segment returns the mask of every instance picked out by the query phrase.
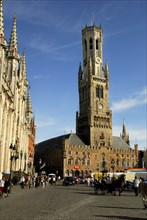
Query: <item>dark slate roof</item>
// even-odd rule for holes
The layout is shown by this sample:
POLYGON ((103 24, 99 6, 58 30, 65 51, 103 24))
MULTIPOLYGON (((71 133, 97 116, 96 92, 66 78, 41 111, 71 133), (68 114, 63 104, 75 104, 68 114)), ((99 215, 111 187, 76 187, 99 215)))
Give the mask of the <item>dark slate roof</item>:
POLYGON ((131 147, 122 139, 122 138, 117 136, 113 136, 112 139, 113 142, 112 145, 114 148, 126 148, 124 149, 129 148, 131 147))
POLYGON ((36 153, 38 150, 40 153, 46 151, 50 148, 51 149, 60 147, 62 143, 63 138, 66 139, 68 139, 68 142, 70 146, 73 145, 85 145, 79 137, 75 134, 69 133, 71 134, 68 134, 60 136, 50 139, 44 141, 37 144, 36 143, 35 149, 36 153))
POLYGON ((84 142, 75 134, 71 133, 69 137, 69 138, 68 142, 70 146, 73 145, 81 145, 85 146, 84 142))
POLYGON ((69 138, 70 134, 65 134, 67 135, 64 135, 52 138, 44 141, 37 144, 36 143, 35 149, 36 153, 38 150, 40 153, 45 151, 45 150, 47 151, 50 147, 50 149, 52 148, 56 148, 60 147, 62 142, 63 138, 69 138))
MULTIPOLYGON (((68 143, 71 147, 73 145, 77 146, 75 145, 85 146, 85 144, 80 138, 77 134, 70 133, 65 135, 60 136, 50 139, 44 141, 37 144, 36 143, 35 149, 36 153, 38 150, 40 153, 46 151, 48 151, 48 149, 60 148, 60 147, 62 143, 63 138, 66 139, 68 139, 68 143)), ((130 146, 124 142, 122 138, 121 137, 113 136, 112 139, 113 137, 112 141, 113 140, 112 146, 115 148, 130 148, 130 146)))

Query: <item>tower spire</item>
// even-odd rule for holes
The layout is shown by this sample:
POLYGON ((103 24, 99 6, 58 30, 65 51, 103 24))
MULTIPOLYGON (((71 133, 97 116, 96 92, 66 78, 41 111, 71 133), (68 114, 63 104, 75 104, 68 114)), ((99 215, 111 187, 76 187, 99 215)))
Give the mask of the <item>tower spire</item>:
POLYGON ((12 57, 16 59, 19 59, 18 49, 17 42, 17 38, 16 23, 16 16, 14 13, 13 24, 13 25, 10 38, 9 49, 8 56, 12 57))
POLYGON ((6 45, 6 41, 4 37, 4 27, 3 12, 3 0, 0 0, 0 44, 2 45, 6 45))
POLYGON ((126 129, 125 120, 123 120, 123 125, 121 137, 128 145, 130 145, 129 136, 129 134, 127 134, 126 129))
POLYGON ((79 80, 83 79, 82 78, 82 70, 81 63, 80 61, 78 74, 79 76, 79 80))
POLYGON ((123 124, 122 133, 122 139, 126 138, 126 131, 125 120, 123 120, 123 124))

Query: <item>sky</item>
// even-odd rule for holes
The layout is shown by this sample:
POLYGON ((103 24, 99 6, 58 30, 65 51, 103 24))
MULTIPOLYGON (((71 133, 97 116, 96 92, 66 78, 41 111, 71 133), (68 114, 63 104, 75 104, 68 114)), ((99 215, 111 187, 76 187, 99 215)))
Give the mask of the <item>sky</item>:
POLYGON ((76 111, 79 110, 78 85, 78 75, 79 63, 82 62, 82 30, 86 24, 91 27, 94 23, 98 26, 102 25, 103 31, 103 64, 108 61, 110 77, 109 105, 112 110, 113 136, 119 136, 122 131, 122 125, 124 120, 127 132, 129 135, 132 149, 134 144, 138 144, 141 151, 147 148, 147 67, 146 63, 147 55, 147 1, 141 0, 109 0, 105 1, 93 0, 25 0, 4 0, 3 8, 4 14, 4 23, 5 37, 9 42, 14 14, 16 14, 17 22, 17 28, 18 50, 21 55, 25 49, 26 55, 26 61, 27 77, 31 90, 32 107, 36 123, 36 143, 58 136, 72 132, 75 133, 76 123, 76 111))

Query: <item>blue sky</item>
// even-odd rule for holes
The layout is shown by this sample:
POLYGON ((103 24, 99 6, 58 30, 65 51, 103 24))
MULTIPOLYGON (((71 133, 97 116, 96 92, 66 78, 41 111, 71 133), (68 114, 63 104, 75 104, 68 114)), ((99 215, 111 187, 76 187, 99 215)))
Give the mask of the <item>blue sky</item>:
POLYGON ((134 147, 134 143, 139 143, 139 149, 147 148, 147 80, 146 76, 147 70, 146 62, 147 42, 147 2, 143 0, 106 1, 92 0, 73 0, 64 1, 60 0, 56 1, 44 0, 4 0, 3 11, 4 9, 4 27, 6 39, 9 41, 14 13, 16 13, 17 21, 17 32, 19 53, 22 54, 25 48, 26 54, 27 76, 31 89, 32 104, 35 116, 37 129, 36 134, 36 143, 54 137, 71 132, 75 132, 76 120, 76 112, 78 109, 78 73, 79 63, 82 62, 82 51, 81 32, 85 25, 90 25, 95 22, 97 26, 102 25, 104 41, 103 56, 103 62, 108 61, 110 76, 110 85, 109 100, 110 108, 113 112, 113 135, 119 136, 122 131, 122 126, 123 120, 125 120, 126 128, 129 134, 131 143, 131 147, 134 147))

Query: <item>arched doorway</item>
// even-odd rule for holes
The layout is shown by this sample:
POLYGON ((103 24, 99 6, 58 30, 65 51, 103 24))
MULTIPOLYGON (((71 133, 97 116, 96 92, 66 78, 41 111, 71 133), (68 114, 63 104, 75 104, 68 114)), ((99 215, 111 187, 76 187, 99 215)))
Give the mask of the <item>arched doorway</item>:
POLYGON ((79 173, 80 174, 79 170, 75 170, 75 177, 79 177, 79 173))

